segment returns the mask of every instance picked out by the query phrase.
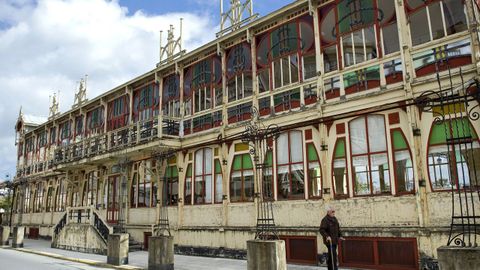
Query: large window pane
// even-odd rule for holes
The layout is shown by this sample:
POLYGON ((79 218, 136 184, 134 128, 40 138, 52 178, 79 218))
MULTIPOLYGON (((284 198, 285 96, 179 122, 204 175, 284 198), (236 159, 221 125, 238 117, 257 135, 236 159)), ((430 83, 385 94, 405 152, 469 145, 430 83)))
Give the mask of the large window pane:
POLYGON ((445 35, 441 13, 440 1, 432 4, 428 7, 429 9, 431 26, 432 36, 434 40, 437 39, 444 37, 445 35))
POLYGON ((390 24, 382 28, 383 39, 384 53, 386 55, 396 52, 400 50, 399 39, 398 35, 397 22, 390 24))
POLYGON ((425 43, 426 42, 430 41, 430 35, 427 15, 426 8, 423 8, 410 15, 410 29, 412 41, 413 46, 425 43))
POLYGON ((463 5, 462 1, 454 0, 444 0, 443 3, 444 16, 447 30, 447 34, 454 34, 463 31, 467 30, 467 23, 463 5))
POLYGON ((367 136, 365 126, 365 118, 361 117, 350 122, 350 137, 352 152, 353 155, 367 153, 368 151, 367 142, 366 140, 367 136))
POLYGON ((370 184, 368 168, 368 156, 358 156, 352 158, 353 168, 353 174, 355 182, 354 187, 355 196, 356 195, 365 195, 370 194, 370 184))
POLYGON ((375 152, 386 151, 386 145, 385 126, 384 117, 379 115, 370 115, 372 116, 368 116, 367 120, 368 124, 368 130, 369 134, 368 135, 370 150, 370 152, 375 152))
POLYGON ((390 183, 388 163, 388 159, 386 154, 379 154, 377 155, 372 155, 370 160, 371 164, 371 169, 373 189, 374 194, 386 193, 390 193, 390 183))

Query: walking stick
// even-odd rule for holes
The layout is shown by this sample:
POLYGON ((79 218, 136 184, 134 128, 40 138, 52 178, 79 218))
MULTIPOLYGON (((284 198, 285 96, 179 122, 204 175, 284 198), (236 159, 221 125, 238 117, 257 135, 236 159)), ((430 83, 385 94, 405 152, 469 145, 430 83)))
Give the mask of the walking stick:
POLYGON ((332 241, 330 240, 329 242, 330 246, 330 250, 331 262, 332 270, 335 270, 336 261, 335 263, 334 258, 333 250, 332 241))

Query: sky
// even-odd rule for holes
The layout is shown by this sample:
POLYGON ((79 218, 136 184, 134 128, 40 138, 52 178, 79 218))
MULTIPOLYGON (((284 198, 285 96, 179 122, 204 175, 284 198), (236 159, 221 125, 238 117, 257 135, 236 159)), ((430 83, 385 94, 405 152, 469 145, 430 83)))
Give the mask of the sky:
MULTIPOLYGON (((183 30, 183 44, 188 52, 214 39, 215 34, 220 28, 220 0, 0 0, 0 116, 0 180, 14 175, 16 170, 16 152, 14 127, 21 107, 24 114, 43 116, 47 117, 51 96, 59 91, 59 107, 61 113, 70 109, 73 104, 74 96, 79 80, 88 74, 87 91, 87 98, 91 99, 153 69, 158 61, 159 30, 167 31, 172 23, 178 29, 179 19, 184 17, 183 30)), ((254 0, 254 12, 263 16, 296 0, 254 0)), ((229 0, 224 0, 224 8, 228 6, 229 0)))

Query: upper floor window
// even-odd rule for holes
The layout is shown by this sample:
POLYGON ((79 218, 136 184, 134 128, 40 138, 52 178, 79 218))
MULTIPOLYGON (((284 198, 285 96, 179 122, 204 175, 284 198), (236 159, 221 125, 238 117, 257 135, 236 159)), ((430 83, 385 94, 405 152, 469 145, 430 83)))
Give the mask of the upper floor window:
POLYGON ((71 135, 71 121, 68 120, 60 124, 59 128, 60 132, 59 144, 62 145, 67 145, 70 143, 71 135))
POLYGON ((74 133, 75 141, 78 142, 83 136, 84 129, 83 124, 83 119, 84 121, 83 115, 81 116, 77 116, 75 119, 75 135, 74 133))
POLYGON ((453 186, 462 188, 471 186, 471 176, 480 175, 480 145, 478 136, 473 126, 467 118, 455 118, 457 119, 446 120, 441 123, 433 123, 430 134, 428 149, 428 167, 431 185, 433 190, 451 190, 453 186))
POLYGON ((50 136, 49 144, 52 145, 56 143, 57 130, 56 127, 51 127, 53 128, 50 128, 49 136, 50 136))
MULTIPOLYGON (((123 127, 127 125, 129 120, 129 95, 124 95, 113 100, 108 103, 107 126, 107 130, 109 131, 117 129, 123 127)), ((138 110, 137 113, 138 116, 138 110)))
POLYGON ((316 63, 314 49, 314 43, 313 20, 311 16, 305 16, 282 25, 271 31, 261 36, 257 40, 257 71, 259 91, 262 92, 292 84, 316 75, 316 63))
MULTIPOLYGON (((133 116, 134 122, 141 121, 150 120, 157 116, 159 111, 159 93, 157 85, 153 83, 144 86, 139 89, 134 91, 133 96, 133 116)), ((122 107, 125 109, 119 108, 118 114, 125 113, 126 107, 122 107)), ((118 105, 119 105, 123 102, 119 102, 118 105)), ((123 104, 124 106, 127 104, 123 104)))
POLYGON ((425 43, 431 41, 453 34, 467 30, 467 21, 465 13, 464 0, 405 0, 405 8, 407 12, 410 25, 411 37, 413 46, 425 43))
POLYGON ((86 122, 87 130, 87 134, 94 134, 101 133, 103 132, 104 118, 104 110, 103 106, 100 106, 88 112, 87 113, 87 118, 86 122))
POLYGON ((180 82, 179 75, 173 74, 163 78, 163 84, 162 107, 163 115, 173 117, 180 117, 180 82))
POLYGON ((360 117, 350 121, 349 126, 350 136, 352 171, 354 195, 373 195, 391 192, 389 168, 389 162, 387 148, 386 130, 385 125, 385 120, 383 115, 367 115, 369 116, 360 117))
POLYGON ((39 149, 46 146, 47 144, 47 132, 45 131, 43 131, 38 135, 37 139, 38 137, 38 149, 39 149))
POLYGON ((222 91, 222 72, 221 61, 218 56, 212 56, 202 60, 186 69, 184 80, 184 92, 185 114, 189 116, 191 112, 188 110, 192 103, 192 94, 193 96, 193 108, 195 113, 210 109, 215 106, 221 104, 214 104, 213 100, 216 100, 215 94, 220 94, 222 91))
POLYGON ((34 141, 33 137, 30 137, 25 139, 25 153, 27 154, 34 151, 35 148, 34 141))
POLYGON ((336 3, 324 6, 320 10, 320 25, 322 52, 324 63, 324 72, 328 72, 353 65, 373 59, 395 52, 399 51, 399 42, 394 0, 338 0, 336 3))
POLYGON ((228 50, 227 55, 227 86, 228 100, 229 102, 242 99, 251 96, 253 92, 252 73, 252 66, 251 49, 249 43, 242 43, 235 46, 228 50))

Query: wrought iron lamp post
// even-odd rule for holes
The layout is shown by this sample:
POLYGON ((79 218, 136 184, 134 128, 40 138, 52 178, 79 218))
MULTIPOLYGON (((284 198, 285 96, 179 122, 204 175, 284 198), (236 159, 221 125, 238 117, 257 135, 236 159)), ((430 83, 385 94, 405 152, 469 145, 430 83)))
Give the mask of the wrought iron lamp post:
POLYGON ((251 112, 251 120, 247 125, 244 132, 242 134, 242 141, 250 146, 250 155, 252 156, 255 166, 255 185, 257 189, 256 197, 258 201, 257 208, 257 219, 255 239, 264 240, 275 240, 279 238, 275 230, 275 223, 273 209, 272 200, 268 199, 265 193, 264 186, 265 169, 267 165, 266 160, 266 153, 272 150, 270 144, 277 139, 280 134, 280 129, 276 124, 272 124, 266 127, 260 120, 257 108, 252 107, 251 112))

